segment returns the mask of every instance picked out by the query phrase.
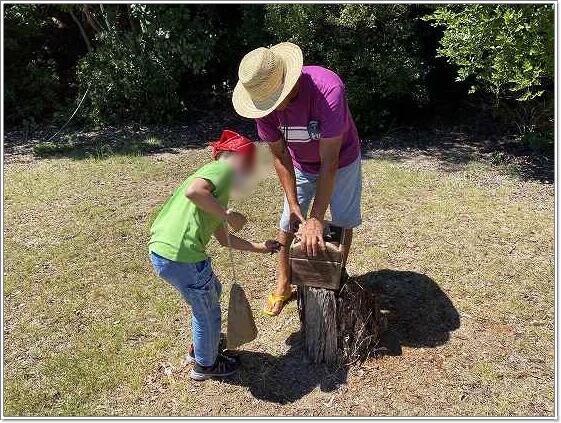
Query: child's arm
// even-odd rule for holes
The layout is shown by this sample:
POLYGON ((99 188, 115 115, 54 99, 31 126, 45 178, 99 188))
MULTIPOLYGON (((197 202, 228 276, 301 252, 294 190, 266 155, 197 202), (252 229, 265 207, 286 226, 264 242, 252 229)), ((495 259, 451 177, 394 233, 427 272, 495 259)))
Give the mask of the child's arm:
POLYGON ((281 246, 279 242, 275 240, 268 240, 263 243, 254 243, 231 234, 229 234, 230 244, 228 242, 228 235, 224 226, 220 226, 215 230, 214 235, 218 241, 223 246, 231 246, 231 248, 242 251, 246 251, 258 253, 271 253, 278 252, 281 246))
POLYGON ((234 231, 240 230, 245 224, 247 220, 241 213, 228 210, 220 204, 212 194, 214 187, 211 182, 203 178, 195 178, 191 184, 187 188, 184 195, 195 204, 199 208, 209 213, 222 220, 226 220, 234 231))

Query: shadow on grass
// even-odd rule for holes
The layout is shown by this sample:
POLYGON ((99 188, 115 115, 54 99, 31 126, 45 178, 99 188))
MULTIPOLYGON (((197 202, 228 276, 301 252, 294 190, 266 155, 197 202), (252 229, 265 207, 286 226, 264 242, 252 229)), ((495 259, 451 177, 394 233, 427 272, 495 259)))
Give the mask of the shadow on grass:
POLYGON ((387 330, 381 342, 389 355, 400 355, 402 346, 411 347, 436 347, 444 344, 450 339, 450 332, 460 328, 460 316, 449 297, 440 288, 436 282, 426 275, 409 271, 383 270, 368 272, 361 277, 366 288, 380 296, 380 303, 382 310, 387 310, 387 330))
POLYGON ((36 158, 66 157, 77 160, 88 158, 101 159, 117 155, 146 155, 154 153, 177 153, 179 148, 197 149, 206 147, 207 143, 198 138, 186 139, 181 130, 176 128, 157 133, 153 133, 145 128, 123 128, 105 129, 101 131, 82 132, 62 137, 56 141, 44 142, 37 142, 32 147, 32 152, 36 158))
POLYGON ((204 117, 184 125, 150 125, 130 124, 115 126, 109 126, 98 129, 87 129, 81 128, 67 129, 64 134, 58 135, 51 140, 51 136, 56 132, 56 128, 47 128, 31 132, 15 130, 5 133, 4 142, 5 154, 15 160, 18 156, 31 154, 37 159, 57 157, 66 157, 77 160, 91 158, 101 159, 116 155, 149 155, 155 153, 179 153, 181 149, 197 149, 206 148, 211 141, 217 139, 224 128, 229 128, 239 132, 254 136, 254 123, 229 114, 209 114, 204 117))
POLYGON ((511 136, 487 135, 450 130, 441 131, 437 130, 423 130, 408 129, 395 131, 382 137, 362 140, 361 145, 363 159, 384 159, 399 162, 417 160, 423 157, 435 159, 441 170, 448 172, 456 172, 464 170, 467 164, 473 161, 480 161, 491 165, 507 167, 509 172, 519 177, 523 180, 534 180, 547 183, 553 183, 554 175, 553 139, 543 150, 534 150, 527 145, 511 136))
MULTIPOLYGON (((380 346, 385 347, 388 355, 400 355, 402 346, 415 347, 434 347, 445 344, 449 340, 450 332, 460 327, 460 315, 448 297, 431 278, 425 275, 408 271, 382 270, 365 273, 355 278, 368 291, 380 296, 381 308, 389 311, 387 330, 380 342, 380 346)), ((301 336, 299 332, 292 334, 286 341, 290 348, 284 356, 276 357, 265 353, 246 351, 240 351, 238 355, 242 364, 239 373, 223 382, 246 387, 255 398, 270 402, 285 404, 294 402, 308 394, 318 387, 323 392, 330 392, 335 390, 342 384, 346 383, 348 368, 344 366, 335 368, 323 365, 309 363, 304 356, 301 336)))
MULTIPOLYGON (((37 159, 55 157, 69 157, 73 159, 95 158, 100 159, 121 154, 146 155, 157 153, 177 153, 182 149, 204 149, 212 139, 217 139, 223 128, 229 128, 258 140, 253 121, 241 118, 230 113, 209 113, 185 125, 153 125, 145 126, 137 124, 110 126, 99 129, 68 129, 66 135, 59 135, 49 142, 57 128, 45 128, 31 132, 23 130, 15 130, 4 133, 4 149, 5 159, 17 161, 19 156, 31 154, 37 159)), ((431 158, 445 172, 463 171, 470 161, 480 161, 507 168, 509 172, 523 179, 552 183, 554 178, 553 137, 548 148, 541 152, 533 151, 526 145, 511 137, 495 135, 480 135, 477 131, 435 130, 405 128, 392 131, 384 136, 361 140, 362 155, 364 159, 385 159, 399 162, 431 158)))
POLYGON ((464 165, 475 159, 480 158, 482 151, 486 151, 492 145, 492 141, 480 139, 475 139, 463 133, 450 131, 438 132, 408 130, 383 136, 378 138, 363 140, 361 144, 363 158, 381 158, 401 162, 422 155, 436 159, 442 163, 444 171, 458 171, 464 165))
POLYGON ((301 336, 299 332, 295 332, 286 341, 291 347, 285 355, 278 357, 265 353, 246 351, 240 351, 238 355, 242 363, 239 372, 231 378, 223 381, 226 383, 246 387, 255 398, 266 401, 282 404, 293 403, 319 387, 322 392, 332 392, 347 381, 347 369, 343 366, 335 368, 320 364, 309 363, 304 356, 301 344, 301 336))

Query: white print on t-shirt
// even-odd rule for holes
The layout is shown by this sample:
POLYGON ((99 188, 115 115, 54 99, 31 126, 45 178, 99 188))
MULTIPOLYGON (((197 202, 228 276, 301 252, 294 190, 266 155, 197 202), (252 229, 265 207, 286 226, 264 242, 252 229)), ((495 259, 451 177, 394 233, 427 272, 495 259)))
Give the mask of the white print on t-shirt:
POLYGON ((293 143, 306 143, 311 141, 308 131, 307 127, 303 126, 279 126, 278 129, 283 135, 286 142, 293 143))

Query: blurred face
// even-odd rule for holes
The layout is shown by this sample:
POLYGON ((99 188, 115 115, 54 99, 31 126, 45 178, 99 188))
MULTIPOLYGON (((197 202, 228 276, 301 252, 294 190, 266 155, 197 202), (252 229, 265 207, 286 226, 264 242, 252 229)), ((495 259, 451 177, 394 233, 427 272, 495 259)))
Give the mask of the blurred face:
POLYGON ((247 156, 243 154, 235 154, 227 158, 232 164, 234 172, 234 188, 240 189, 245 186, 249 177, 253 175, 255 168, 254 161, 247 156))
POLYGON ((284 110, 294 101, 298 94, 298 83, 296 83, 296 84, 285 99, 279 104, 275 110, 279 111, 283 111, 284 110))

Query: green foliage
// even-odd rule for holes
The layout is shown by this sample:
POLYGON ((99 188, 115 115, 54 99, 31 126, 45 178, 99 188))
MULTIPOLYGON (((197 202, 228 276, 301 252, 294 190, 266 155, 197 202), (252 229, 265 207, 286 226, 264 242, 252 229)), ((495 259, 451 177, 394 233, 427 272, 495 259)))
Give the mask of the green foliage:
POLYGON ((369 135, 394 123, 424 122, 446 110, 454 120, 471 83, 480 94, 483 112, 517 127, 520 133, 547 133, 553 123, 553 5, 482 4, 437 6, 398 4, 278 4, 210 5, 178 4, 9 4, 4 7, 5 89, 4 105, 6 125, 33 128, 34 124, 66 119, 87 89, 88 93, 73 123, 84 117, 88 123, 100 125, 130 122, 161 123, 197 118, 202 111, 231 110, 230 95, 236 80, 239 61, 250 49, 290 40, 301 46, 306 63, 322 65, 336 71, 346 84, 349 103, 362 135, 369 135), (434 57, 442 30, 438 55, 449 61, 434 57))
POLYGON ((33 152, 36 156, 43 157, 53 156, 58 154, 62 154, 70 152, 74 149, 74 143, 70 141, 65 141, 56 143, 52 142, 41 142, 36 144, 33 148, 33 152))
POLYGON ((428 19, 445 28, 437 53, 458 67, 458 80, 465 80, 474 76, 475 82, 472 90, 483 89, 502 97, 513 97, 521 101, 526 101, 541 95, 544 91, 544 85, 552 82, 554 69, 554 44, 553 5, 472 4, 444 6, 437 9, 428 19))
POLYGON ((246 51, 239 51, 242 55, 251 50, 263 46, 268 46, 274 44, 274 38, 271 33, 264 24, 263 24, 266 18, 267 10, 265 6, 252 4, 243 4, 241 10, 241 18, 236 27, 240 29, 241 33, 242 42, 246 51))
POLYGON ((529 132, 524 134, 521 141, 526 145, 533 151, 540 154, 547 153, 554 153, 554 135, 553 130, 545 132, 529 132))
POLYGON ((119 6, 105 6, 104 15, 106 28, 99 34, 97 40, 98 46, 95 52, 90 53, 78 64, 78 78, 82 89, 89 88, 87 111, 91 119, 98 123, 111 123, 132 120, 143 122, 166 122, 175 119, 186 109, 186 105, 181 103, 178 90, 182 73, 188 70, 194 73, 200 72, 211 55, 215 34, 207 29, 204 21, 201 17, 192 14, 189 5, 133 5, 130 8, 131 28, 120 30, 117 23, 119 19, 119 6))
POLYGON ((323 5, 301 4, 272 4, 266 6, 266 25, 274 36, 276 42, 291 41, 302 47, 306 62, 322 65, 331 69, 338 73, 346 83, 348 99, 356 119, 363 130, 378 129, 389 119, 389 106, 403 100, 419 104, 426 98, 422 83, 423 71, 418 53, 418 48, 413 29, 414 19, 410 14, 411 9, 408 5, 354 4, 337 4, 323 5))
POLYGON ((492 164, 497 166, 500 165, 505 164, 507 160, 507 156, 504 152, 496 150, 492 152, 490 156, 490 160, 492 164))
POLYGON ((156 137, 150 137, 142 141, 138 141, 133 143, 133 149, 141 153, 149 153, 157 151, 164 147, 164 143, 160 138, 156 137))
POLYGON ((18 123, 28 126, 32 126, 46 115, 51 114, 56 107, 56 100, 58 96, 59 81, 54 61, 47 56, 39 41, 42 36, 42 28, 49 25, 48 21, 38 5, 30 4, 11 4, 4 7, 4 52, 5 56, 4 65, 5 90, 4 95, 4 110, 10 111, 4 115, 8 126, 18 123))

